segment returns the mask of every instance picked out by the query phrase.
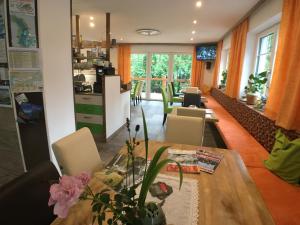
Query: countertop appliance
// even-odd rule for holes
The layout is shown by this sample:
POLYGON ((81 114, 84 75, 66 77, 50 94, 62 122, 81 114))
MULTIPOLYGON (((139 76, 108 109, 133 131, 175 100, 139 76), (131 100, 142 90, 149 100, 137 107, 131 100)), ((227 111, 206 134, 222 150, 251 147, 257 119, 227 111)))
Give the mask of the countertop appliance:
POLYGON ((85 75, 84 74, 80 74, 75 76, 74 77, 74 89, 76 93, 85 92, 92 92, 92 87, 91 85, 86 83, 85 75))

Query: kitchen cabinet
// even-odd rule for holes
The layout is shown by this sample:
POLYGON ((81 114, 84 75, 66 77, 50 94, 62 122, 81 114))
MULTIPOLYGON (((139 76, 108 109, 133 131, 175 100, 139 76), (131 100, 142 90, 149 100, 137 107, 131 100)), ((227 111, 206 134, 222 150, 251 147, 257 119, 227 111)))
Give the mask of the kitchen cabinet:
POLYGON ((75 102, 76 124, 76 128, 79 129, 83 127, 87 127, 89 128, 96 139, 101 139, 105 138, 104 119, 103 120, 104 114, 102 95, 100 94, 87 93, 83 93, 81 94, 75 94, 75 102))

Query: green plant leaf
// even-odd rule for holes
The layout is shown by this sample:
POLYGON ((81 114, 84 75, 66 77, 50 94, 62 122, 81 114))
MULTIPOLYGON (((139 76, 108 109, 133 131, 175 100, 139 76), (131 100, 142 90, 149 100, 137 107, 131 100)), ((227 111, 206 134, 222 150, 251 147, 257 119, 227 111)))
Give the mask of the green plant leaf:
POLYGON ((143 109, 144 108, 141 108, 142 112, 143 123, 144 133, 145 149, 145 158, 146 162, 144 176, 143 178, 145 178, 145 176, 147 169, 148 153, 148 136, 147 125, 145 115, 143 109))
POLYGON ((181 165, 177 162, 171 159, 165 159, 161 161, 152 169, 151 173, 147 173, 147 179, 145 183, 143 183, 144 188, 142 193, 142 188, 141 190, 138 203, 139 207, 143 207, 145 203, 146 198, 150 187, 159 173, 163 167, 169 163, 176 163, 179 168, 180 181, 179 188, 180 190, 181 188, 183 179, 183 175, 181 165))
POLYGON ((146 184, 149 178, 148 178, 152 171, 155 167, 160 158, 163 153, 169 146, 162 146, 162 147, 158 149, 153 158, 150 164, 148 169, 144 175, 144 179, 143 180, 139 197, 138 204, 141 208, 142 207, 144 203, 142 203, 145 199, 145 192, 146 192, 145 188, 147 187, 146 184))
POLYGON ((101 193, 100 200, 100 201, 106 204, 108 204, 110 200, 110 195, 107 193, 103 193, 102 195, 101 193))

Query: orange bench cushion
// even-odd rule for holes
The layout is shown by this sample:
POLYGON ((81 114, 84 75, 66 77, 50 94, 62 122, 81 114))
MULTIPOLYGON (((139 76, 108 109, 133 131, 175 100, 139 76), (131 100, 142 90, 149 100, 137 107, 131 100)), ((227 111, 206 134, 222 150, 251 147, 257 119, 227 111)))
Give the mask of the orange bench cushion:
POLYGON ((206 104, 207 108, 213 109, 220 122, 216 124, 229 149, 233 149, 239 152, 248 170, 263 198, 274 220, 277 225, 300 225, 300 187, 289 184, 278 177, 266 169, 263 164, 263 160, 267 159, 269 153, 232 117, 230 113, 225 110, 212 96, 206 96, 208 101, 206 104))

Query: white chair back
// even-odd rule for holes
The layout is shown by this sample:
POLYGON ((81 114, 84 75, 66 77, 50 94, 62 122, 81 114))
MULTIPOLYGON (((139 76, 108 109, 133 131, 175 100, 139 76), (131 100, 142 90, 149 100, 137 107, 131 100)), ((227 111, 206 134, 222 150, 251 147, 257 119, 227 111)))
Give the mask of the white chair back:
POLYGON ((167 121, 166 132, 166 141, 171 143, 184 144, 200 146, 202 146, 203 139, 204 123, 204 119, 199 117, 181 116, 170 114, 168 117, 167 121))
POLYGON ((63 174, 70 175, 76 175, 84 171, 92 173, 101 170, 105 164, 101 160, 98 150, 93 137, 89 129, 87 128, 83 128, 67 136, 52 144, 55 156, 57 160, 63 174))

